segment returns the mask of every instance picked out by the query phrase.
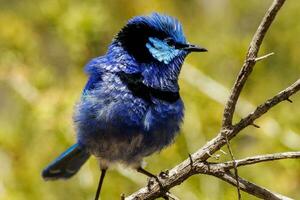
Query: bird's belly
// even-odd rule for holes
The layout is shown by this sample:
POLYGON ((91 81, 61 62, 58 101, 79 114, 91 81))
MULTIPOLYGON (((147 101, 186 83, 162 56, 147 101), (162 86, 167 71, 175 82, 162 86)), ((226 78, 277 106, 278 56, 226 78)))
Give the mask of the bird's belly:
POLYGON ((162 149, 171 143, 179 129, 179 127, 183 114, 183 105, 180 99, 177 104, 171 105, 165 105, 161 104, 149 106, 139 103, 136 105, 131 105, 127 106, 123 104, 112 105, 108 108, 99 109, 97 113, 100 113, 106 116, 98 116, 91 119, 90 111, 86 112, 83 109, 79 114, 79 119, 76 123, 78 130, 78 142, 87 147, 92 154, 106 162, 119 162, 131 165, 135 165, 141 162, 142 158, 162 149), (89 116, 84 116, 87 112, 89 116))
POLYGON ((117 162, 126 164, 127 165, 136 165, 140 163, 143 158, 156 152, 171 144, 178 130, 170 129, 161 125, 158 130, 152 131, 148 131, 136 132, 125 135, 122 135, 122 129, 118 133, 114 132, 106 132, 106 134, 102 134, 104 130, 99 130, 99 131, 96 137, 90 133, 86 132, 84 138, 80 138, 80 143, 82 143, 88 148, 89 152, 101 160, 109 163, 113 163, 117 162))
POLYGON ((101 160, 110 163, 118 162, 123 163, 129 165, 135 165, 140 163, 142 159, 143 152, 141 151, 143 144, 143 134, 135 134, 134 136, 119 138, 121 137, 113 137, 113 134, 109 137, 105 137, 103 138, 92 146, 90 146, 90 149, 91 153, 101 160))

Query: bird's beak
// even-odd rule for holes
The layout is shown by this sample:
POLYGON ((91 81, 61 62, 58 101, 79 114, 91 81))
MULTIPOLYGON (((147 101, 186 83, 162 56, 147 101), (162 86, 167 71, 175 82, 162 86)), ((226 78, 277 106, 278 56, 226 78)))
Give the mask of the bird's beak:
POLYGON ((195 45, 191 44, 187 44, 187 46, 183 48, 185 50, 189 52, 206 52, 209 51, 205 48, 195 45))

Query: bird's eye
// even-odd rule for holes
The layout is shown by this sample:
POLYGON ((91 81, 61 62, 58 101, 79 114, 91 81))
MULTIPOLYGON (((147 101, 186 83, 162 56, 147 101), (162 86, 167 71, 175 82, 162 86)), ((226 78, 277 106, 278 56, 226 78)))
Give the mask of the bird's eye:
POLYGON ((171 38, 166 38, 164 41, 170 46, 175 46, 175 41, 171 38))

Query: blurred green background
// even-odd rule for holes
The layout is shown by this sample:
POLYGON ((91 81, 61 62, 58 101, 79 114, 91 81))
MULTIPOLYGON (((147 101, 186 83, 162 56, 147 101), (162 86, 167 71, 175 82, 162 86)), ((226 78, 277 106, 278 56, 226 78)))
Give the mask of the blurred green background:
MULTIPOLYGON (((78 99, 87 79, 82 67, 92 58, 104 54, 113 37, 128 19, 136 15, 144 15, 155 11, 175 16, 182 22, 188 41, 208 47, 209 52, 204 54, 192 54, 187 59, 180 78, 181 92, 186 108, 186 114, 181 133, 174 144, 160 153, 147 158, 147 169, 155 173, 170 168, 184 159, 216 134, 220 127, 224 102, 241 66, 250 40, 271 0, 252 0, 248 1, 232 0, 163 0, 142 1, 138 0, 95 0, 91 1, 45 0, 38 1, 30 0, 0 0, 0 183, 0 200, 43 199, 47 200, 80 199, 93 199, 99 175, 97 162, 92 157, 75 177, 67 181, 45 182, 40 177, 41 170, 53 159, 76 140, 72 122, 73 106, 78 99)), ((260 55, 275 51, 275 55, 257 64, 253 73, 247 83, 237 110, 236 121, 244 116, 256 106, 275 94, 299 78, 300 70, 300 11, 300 1, 287 1, 268 33, 260 51, 260 55)), ((255 122, 262 127, 258 130, 250 126, 231 142, 236 158, 259 154, 300 150, 300 95, 296 95, 291 98, 295 103, 284 102, 255 122)), ((267 188, 300 200, 300 160, 285 160, 239 168, 240 175, 267 188)), ((236 199, 236 190, 228 184, 214 178, 203 175, 197 175, 170 191, 182 199, 236 199)), ((146 178, 132 170, 117 167, 108 173, 102 193, 102 199, 119 199, 121 193, 130 194, 146 184, 146 178)), ((228 160, 230 156, 221 154, 221 160, 228 160)), ((243 193, 244 200, 255 198, 243 193)))

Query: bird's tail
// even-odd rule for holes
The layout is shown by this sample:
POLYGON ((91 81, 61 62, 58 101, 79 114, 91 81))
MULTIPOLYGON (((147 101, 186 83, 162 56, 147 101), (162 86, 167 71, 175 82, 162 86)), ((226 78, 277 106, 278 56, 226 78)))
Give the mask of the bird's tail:
POLYGON ((75 174, 77 173, 77 172, 86 161, 89 157, 90 155, 86 150, 85 148, 81 146, 77 143, 70 147, 57 158, 43 170, 42 175, 43 179, 47 180, 66 179, 71 177, 75 174))

